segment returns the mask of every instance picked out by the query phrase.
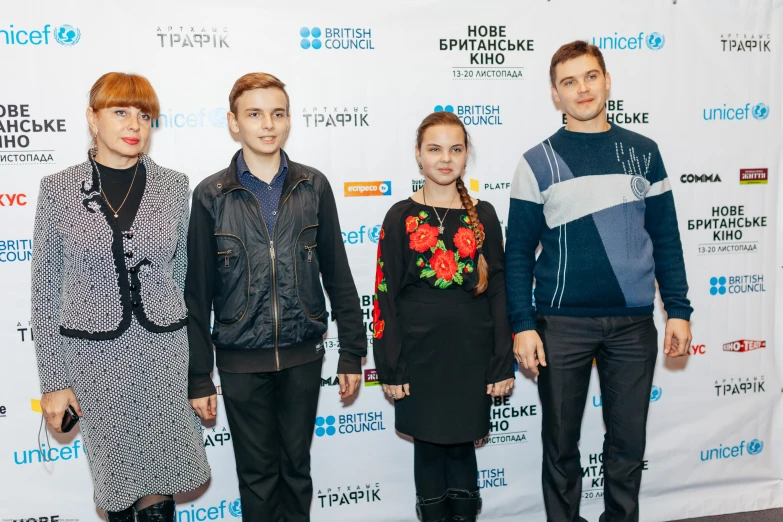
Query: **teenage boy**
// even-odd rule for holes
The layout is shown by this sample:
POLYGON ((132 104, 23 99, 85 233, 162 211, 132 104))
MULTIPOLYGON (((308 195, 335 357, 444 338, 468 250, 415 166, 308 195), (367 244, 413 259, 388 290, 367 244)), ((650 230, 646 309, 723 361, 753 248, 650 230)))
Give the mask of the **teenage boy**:
POLYGON ((646 423, 658 342, 653 313, 657 279, 667 318, 663 353, 671 358, 686 354, 692 342, 689 321, 692 309, 686 296, 688 288, 673 196, 657 145, 652 140, 608 122, 605 107, 611 84, 600 49, 580 40, 560 47, 550 62, 551 95, 567 115, 567 125, 522 155, 512 183, 506 255, 508 313, 516 336, 514 352, 521 365, 536 374, 542 407, 543 493, 549 522, 580 521, 581 468, 578 444, 593 360, 597 361, 606 430, 603 448, 605 508, 601 521, 628 522, 639 520, 638 498, 646 439, 646 423), (531 301, 531 289, 535 275, 535 307, 531 301), (543 249, 536 260, 539 243, 543 249))
POLYGON ((289 98, 283 83, 271 74, 251 73, 236 80, 229 97, 228 124, 243 147, 233 156, 228 167, 205 179, 194 190, 188 238, 188 268, 185 296, 190 315, 188 329, 190 346, 189 393, 193 407, 203 420, 216 417, 216 389, 211 379, 214 343, 225 408, 232 436, 244 520, 308 522, 313 488, 310 473, 310 446, 315 422, 327 321, 321 276, 338 325, 340 348, 337 369, 342 399, 356 393, 367 342, 357 290, 350 271, 340 229, 334 195, 325 176, 313 168, 293 162, 281 148, 290 128, 289 98), (210 333, 210 312, 214 306, 214 327, 210 333))

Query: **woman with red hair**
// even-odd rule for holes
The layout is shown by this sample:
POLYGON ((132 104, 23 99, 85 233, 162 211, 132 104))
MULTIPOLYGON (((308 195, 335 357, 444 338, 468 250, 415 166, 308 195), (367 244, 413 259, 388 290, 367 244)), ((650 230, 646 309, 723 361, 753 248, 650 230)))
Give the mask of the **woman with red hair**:
POLYGON ((146 77, 113 72, 103 75, 92 87, 86 115, 93 141, 86 161, 41 179, 34 235, 32 265, 32 317, 44 416, 54 432, 68 429, 67 419, 78 416, 92 477, 96 504, 106 512, 107 522, 175 521, 173 494, 196 489, 211 477, 199 422, 187 399, 188 344, 185 326, 188 316, 183 297, 187 261, 188 179, 184 174, 159 166, 147 155, 152 121, 159 116, 158 97, 146 77))

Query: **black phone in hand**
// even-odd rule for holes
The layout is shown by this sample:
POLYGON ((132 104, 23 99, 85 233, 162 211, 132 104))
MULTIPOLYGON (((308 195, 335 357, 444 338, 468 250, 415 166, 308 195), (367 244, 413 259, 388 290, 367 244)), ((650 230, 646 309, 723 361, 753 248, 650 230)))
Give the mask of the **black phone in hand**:
POLYGON ((69 432, 78 422, 79 418, 75 410, 72 405, 68 405, 62 419, 61 430, 64 432, 69 432))

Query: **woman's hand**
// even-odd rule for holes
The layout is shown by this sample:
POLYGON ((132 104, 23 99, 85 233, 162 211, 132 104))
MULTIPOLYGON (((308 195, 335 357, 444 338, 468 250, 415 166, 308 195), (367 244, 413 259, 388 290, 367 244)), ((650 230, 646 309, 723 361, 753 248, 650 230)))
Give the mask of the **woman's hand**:
POLYGON ((81 418, 82 412, 75 394, 71 388, 65 388, 65 389, 44 393, 41 399, 41 409, 49 427, 54 431, 58 433, 63 433, 61 428, 64 412, 70 404, 81 418))
POLYGON ((405 397, 410 395, 410 388, 408 383, 401 385, 391 385, 383 384, 383 390, 386 395, 395 400, 399 400, 405 397))
POLYGON ((487 384, 487 394, 493 397, 500 397, 505 395, 509 395, 514 386, 515 378, 511 378, 492 384, 487 384))

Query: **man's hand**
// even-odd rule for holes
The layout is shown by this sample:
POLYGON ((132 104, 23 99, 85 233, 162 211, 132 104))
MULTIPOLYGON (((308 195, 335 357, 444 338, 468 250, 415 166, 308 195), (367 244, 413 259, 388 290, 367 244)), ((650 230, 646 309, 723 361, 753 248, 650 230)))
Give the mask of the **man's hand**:
POLYGON ((688 354, 691 345, 692 337, 689 321, 681 319, 672 318, 667 320, 665 332, 664 349, 664 354, 670 357, 678 357, 688 354))
POLYGON ((391 398, 395 400, 399 400, 405 397, 410 395, 410 387, 408 383, 401 385, 390 385, 384 384, 382 385, 384 393, 391 398))
POLYGON ((198 415, 203 420, 210 420, 216 418, 217 396, 218 395, 214 394, 213 395, 201 398, 194 399, 190 399, 190 404, 198 415))
POLYGON ((514 354, 517 362, 534 374, 539 375, 538 365, 546 366, 546 359, 543 344, 538 334, 535 330, 527 330, 516 334, 514 340, 514 354))
POLYGON ((339 374, 338 377, 340 390, 339 391, 341 399, 345 399, 355 394, 358 390, 359 385, 361 381, 361 374, 339 374))
POLYGON ((63 389, 43 394, 40 401, 43 414, 49 427, 55 432, 61 433, 62 420, 66 409, 71 404, 79 417, 83 416, 75 394, 71 388, 63 389))

